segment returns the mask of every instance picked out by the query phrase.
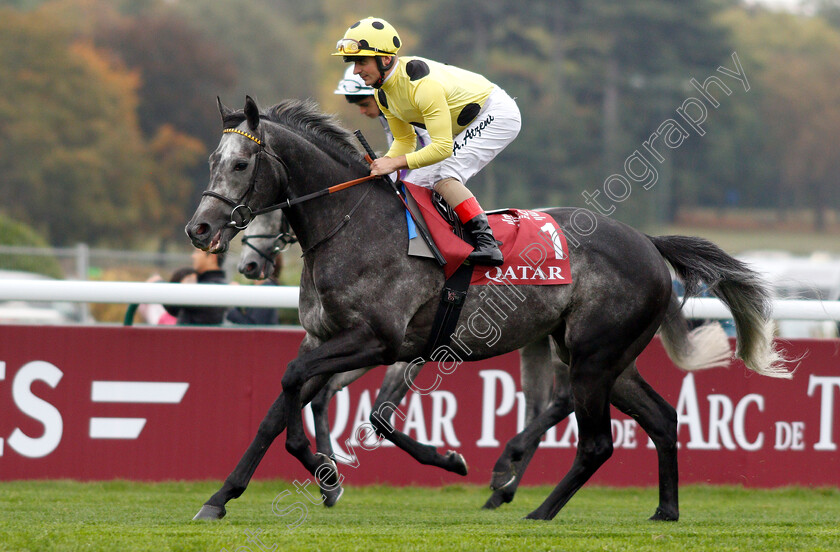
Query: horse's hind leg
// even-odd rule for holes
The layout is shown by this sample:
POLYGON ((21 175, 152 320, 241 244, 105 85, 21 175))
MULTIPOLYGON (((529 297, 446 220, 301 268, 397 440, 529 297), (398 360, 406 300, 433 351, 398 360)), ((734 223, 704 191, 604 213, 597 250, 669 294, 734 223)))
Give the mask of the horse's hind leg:
POLYGON ((571 386, 579 432, 579 440, 577 452, 571 468, 566 475, 539 507, 528 515, 527 519, 552 520, 559 511, 595 472, 613 453, 609 406, 610 391, 616 376, 615 371, 605 369, 603 362, 591 357, 586 359, 576 361, 571 367, 571 386))
POLYGON ((612 402, 618 409, 635 419, 654 442, 657 451, 659 468, 659 505, 650 520, 676 521, 679 517, 678 495, 677 428, 677 415, 675 409, 653 390, 639 373, 634 362, 617 380, 612 391, 612 402))
POLYGON ((568 367, 552 352, 549 337, 529 345, 520 350, 521 364, 521 384, 526 401, 526 428, 508 442, 494 467, 490 487, 494 492, 484 505, 484 509, 494 509, 505 503, 511 502, 527 467, 538 447, 542 435, 549 429, 568 416, 573 410, 570 392, 568 367))
POLYGON ((646 313, 642 311, 636 314, 635 320, 647 313, 647 322, 641 331, 636 330, 638 322, 617 327, 603 328, 603 313, 585 313, 573 324, 568 322, 569 334, 553 336, 560 343, 565 343, 571 359, 569 367, 572 394, 579 432, 579 440, 577 452, 570 470, 540 506, 528 515, 528 519, 552 519, 580 488, 612 454, 613 448, 611 429, 610 404, 612 388, 620 375, 642 351, 648 344, 660 325, 664 312, 651 309, 646 313), (580 328, 580 332, 573 332, 570 328, 580 328))
MULTIPOLYGON (((256 435, 234 469, 225 480, 222 486, 202 507, 193 519, 198 520, 211 520, 220 519, 226 515, 225 506, 227 502, 240 496, 245 490, 254 472, 273 441, 286 428, 285 396, 282 392, 271 406, 263 420, 260 424, 256 435)), ((310 379, 304 387, 301 394, 302 399, 306 402, 323 386, 327 377, 310 379)))
POLYGON ((467 465, 462 455, 454 451, 448 451, 445 455, 441 455, 434 446, 422 444, 395 429, 390 421, 395 414, 403 420, 407 417, 400 411, 398 406, 407 393, 422 365, 404 363, 400 362, 389 367, 379 393, 373 406, 370 421, 378 434, 387 439, 406 452, 422 464, 435 466, 460 475, 467 475, 467 465))

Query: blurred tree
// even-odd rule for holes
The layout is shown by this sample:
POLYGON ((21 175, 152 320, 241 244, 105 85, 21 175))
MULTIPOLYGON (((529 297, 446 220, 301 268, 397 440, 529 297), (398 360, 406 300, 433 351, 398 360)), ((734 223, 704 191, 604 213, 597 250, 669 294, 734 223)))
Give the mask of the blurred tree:
POLYGON ((803 5, 807 8, 812 9, 814 13, 823 18, 835 28, 840 28, 840 0, 804 0, 803 5))
POLYGON ((191 175, 186 169, 203 164, 206 150, 204 145, 197 139, 176 130, 172 125, 165 124, 159 127, 156 134, 147 146, 152 165, 142 195, 140 228, 148 235, 158 237, 161 241, 158 247, 162 250, 166 249, 165 243, 184 244, 183 226, 191 215, 194 187, 191 175))
POLYGON ((84 241, 91 243, 125 243, 137 237, 133 232, 138 213, 134 206, 148 170, 143 141, 136 120, 136 75, 114 69, 88 44, 71 42, 69 33, 62 23, 42 12, 23 15, 5 8, 0 15, 0 64, 4 69, 4 77, 0 82, 0 170, 4 176, 0 186, 6 213, 39 229, 56 245, 84 241))
MULTIPOLYGON (((221 95, 228 106, 243 103, 245 94, 251 95, 263 106, 270 106, 285 98, 296 97, 313 97, 315 93, 316 71, 312 70, 315 44, 307 40, 301 23, 292 15, 309 10, 303 7, 291 9, 287 3, 279 7, 264 0, 230 0, 223 2, 212 0, 194 0, 172 4, 172 9, 193 23, 209 40, 226 51, 237 73, 236 80, 215 88, 213 95, 221 95)), ((214 144, 218 141, 218 115, 214 100, 209 105, 215 112, 211 120, 216 126, 214 144)))
MULTIPOLYGON (((188 22, 189 17, 176 10, 173 4, 151 0, 133 6, 134 15, 108 25, 99 25, 95 31, 96 43, 112 52, 121 62, 141 76, 138 112, 141 127, 149 140, 158 139, 162 126, 169 126, 166 135, 172 136, 173 128, 183 135, 179 142, 189 142, 191 148, 197 144, 204 146, 197 152, 191 149, 186 157, 178 157, 182 162, 189 158, 189 164, 180 166, 178 174, 169 173, 181 183, 175 192, 158 185, 159 197, 175 195, 180 199, 176 216, 164 217, 161 238, 168 240, 176 237, 181 242, 183 238, 180 229, 206 185, 207 174, 206 153, 213 150, 218 142, 220 124, 215 98, 237 82, 237 68, 230 52, 214 38, 188 22)), ((166 206, 172 216, 172 206, 166 206)))
POLYGON ((208 150, 218 141, 218 113, 215 102, 215 96, 235 83, 236 69, 228 53, 218 47, 217 43, 191 27, 184 17, 170 9, 160 10, 123 19, 119 23, 95 30, 95 41, 98 46, 113 52, 126 67, 137 72, 141 78, 138 112, 140 124, 146 136, 153 137, 162 125, 171 125, 183 133, 200 139, 208 150))
POLYGON ((840 126, 840 90, 836 87, 840 78, 840 32, 821 19, 758 10, 748 14, 741 11, 731 11, 727 16, 727 22, 736 34, 740 49, 750 52, 754 67, 752 81, 759 90, 755 103, 756 115, 760 120, 751 139, 763 144, 764 148, 759 157, 744 161, 754 163, 766 162, 775 169, 766 180, 753 180, 756 191, 766 205, 769 198, 780 211, 806 207, 815 210, 817 230, 824 230, 826 210, 840 207, 840 195, 836 183, 840 168, 840 158, 836 153, 836 135, 840 126))
MULTIPOLYGON (((414 53, 478 70, 516 97, 523 115, 523 132, 491 167, 499 183, 496 204, 536 205, 551 204, 583 205, 582 190, 598 190, 609 175, 622 171, 625 158, 631 155, 684 98, 689 76, 711 72, 729 53, 727 30, 713 20, 721 5, 715 0, 676 4, 662 0, 647 0, 626 4, 596 0, 537 0, 524 4, 510 0, 493 0, 476 5, 450 0, 436 0, 429 10, 447 17, 427 17, 421 29, 423 40, 414 53)), ((649 193, 635 193, 614 216, 637 223, 652 219, 651 194, 663 195, 668 206, 673 182, 691 182, 690 177, 661 182, 649 193)), ((690 172, 697 169, 674 161, 671 172, 690 172)), ((483 185, 480 177, 474 185, 483 185)))
POLYGON ((374 144, 381 139, 379 129, 331 93, 345 66, 328 54, 349 23, 369 15, 380 15, 398 27, 404 43, 402 54, 425 56, 481 72, 517 98, 524 120, 520 137, 471 183, 485 206, 584 205, 583 191, 599 191, 610 174, 622 172, 625 161, 687 97, 700 94, 684 85, 691 76, 702 82, 720 66, 732 67, 730 54, 736 51, 753 86, 747 94, 734 94, 708 114, 705 137, 693 135, 656 166, 660 179, 649 192, 634 183, 632 196, 618 206, 614 216, 637 225, 669 218, 677 205, 837 206, 832 131, 840 125, 836 110, 838 0, 810 0, 817 17, 769 13, 734 0, 608 2, 604 0, 488 0, 482 3, 439 0, 408 4, 394 0, 349 4, 335 0, 248 0, 176 2, 163 0, 0 0, 0 6, 13 6, 0 12, 0 58, 5 76, 0 82, 0 191, 7 200, 0 210, 27 222, 58 243, 77 241, 160 244, 165 240, 181 240, 181 228, 206 181, 205 153, 219 141, 215 95, 236 107, 247 92, 266 107, 286 97, 313 97, 344 116, 349 128, 365 128, 374 144))
MULTIPOLYGON (((55 257, 16 255, 0 255, 0 269, 9 270, 18 270, 43 274, 56 278, 63 278, 64 276, 61 266, 55 257)), ((46 248, 50 245, 40 234, 26 224, 12 220, 6 217, 0 216, 0 244, 11 246, 25 246, 39 248, 46 248)))
POLYGON ((33 9, 44 3, 45 0, 0 0, 0 7, 6 7, 15 9, 20 10, 28 10, 33 9))
MULTIPOLYGON (((233 71, 234 79, 207 84, 191 101, 200 102, 203 107, 201 118, 204 130, 200 137, 211 152, 219 141, 221 124, 215 100, 218 95, 227 105, 238 108, 243 105, 246 93, 255 98, 261 107, 267 108, 285 98, 296 97, 312 97, 316 95, 317 71, 312 46, 306 38, 305 25, 290 15, 307 10, 301 6, 291 13, 288 6, 278 10, 265 0, 229 0, 222 2, 211 0, 193 0, 189 2, 167 3, 166 9, 191 23, 218 51, 223 51, 233 71)), ((192 196, 188 201, 191 209, 197 202, 201 192, 206 186, 207 166, 203 163, 193 174, 195 183, 192 196)), ((195 51, 201 56, 201 48, 195 51)))

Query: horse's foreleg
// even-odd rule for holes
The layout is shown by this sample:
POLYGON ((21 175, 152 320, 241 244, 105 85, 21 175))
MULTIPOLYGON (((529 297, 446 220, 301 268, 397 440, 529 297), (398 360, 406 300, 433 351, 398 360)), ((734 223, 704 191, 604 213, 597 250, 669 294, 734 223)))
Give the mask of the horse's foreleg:
POLYGON ((675 409, 653 390, 638 372, 634 362, 616 381, 612 393, 612 402, 618 409, 635 419, 653 441, 657 451, 659 468, 659 505, 650 520, 676 521, 679 517, 678 495, 677 430, 677 415, 675 409))
POLYGON ((281 382, 287 398, 285 405, 287 426, 286 450, 301 462, 304 467, 315 477, 323 491, 334 491, 340 487, 341 478, 333 461, 324 454, 313 454, 310 448, 310 443, 304 432, 299 398, 303 384, 312 378, 317 377, 326 379, 334 374, 382 364, 386 357, 386 347, 366 324, 356 328, 343 331, 329 340, 308 351, 304 352, 289 364, 281 382))
POLYGON ((313 399, 311 403, 315 429, 316 449, 320 452, 335 460, 332 443, 328 412, 328 406, 335 394, 368 372, 371 368, 369 367, 341 374, 337 374, 330 378, 327 384, 313 399))
POLYGON ((391 421, 395 415, 405 421, 406 417, 401 411, 398 406, 405 396, 420 370, 421 365, 400 362, 389 367, 378 395, 372 409, 370 421, 377 433, 396 445, 422 464, 435 466, 460 475, 467 475, 467 466, 463 456, 455 451, 450 450, 445 455, 441 455, 434 446, 422 444, 395 429, 391 421))
MULTIPOLYGON (((372 368, 368 367, 332 376, 326 386, 316 395, 311 404, 314 418, 316 446, 319 455, 323 455, 335 461, 329 422, 328 409, 329 403, 336 393, 368 372, 372 368)), ((337 483, 329 487, 325 486, 321 488, 323 499, 323 504, 327 507, 334 506, 343 493, 343 488, 337 483)))
MULTIPOLYGON (((220 519, 225 516, 226 512, 225 506, 227 502, 240 496, 245 490, 258 465, 274 440, 286 427, 286 414, 285 397, 282 392, 271 406, 260 424, 256 435, 237 465, 224 482, 222 486, 203 506, 193 519, 200 520, 207 520, 220 519)), ((324 383, 319 380, 310 380, 302 391, 301 396, 308 402, 311 398, 324 383)))

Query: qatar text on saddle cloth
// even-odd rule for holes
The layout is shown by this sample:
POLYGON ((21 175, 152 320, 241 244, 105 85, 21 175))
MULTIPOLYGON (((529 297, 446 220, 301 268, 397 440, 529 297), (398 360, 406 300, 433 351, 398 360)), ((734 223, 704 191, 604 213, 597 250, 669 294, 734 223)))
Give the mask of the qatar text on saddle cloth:
MULTIPOLYGON (((496 240, 502 242, 501 249, 506 262, 500 267, 476 266, 470 285, 556 285, 572 283, 569 254, 566 240, 561 228, 551 216, 544 212, 518 209, 510 209, 503 212, 487 215, 496 240)), ((462 263, 474 248, 454 234, 450 225, 444 221, 432 204, 431 190, 405 182, 406 189, 416 201, 431 235, 447 262, 444 268, 447 279, 462 263)))

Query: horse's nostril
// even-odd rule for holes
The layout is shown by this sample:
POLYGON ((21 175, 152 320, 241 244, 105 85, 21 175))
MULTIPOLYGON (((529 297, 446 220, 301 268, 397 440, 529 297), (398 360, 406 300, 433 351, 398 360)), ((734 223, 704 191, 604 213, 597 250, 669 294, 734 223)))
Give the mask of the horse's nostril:
POLYGON ((194 227, 194 231, 195 235, 200 236, 201 236, 209 232, 209 225, 205 223, 200 223, 202 224, 199 224, 194 227))

